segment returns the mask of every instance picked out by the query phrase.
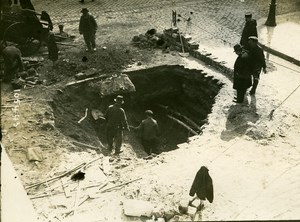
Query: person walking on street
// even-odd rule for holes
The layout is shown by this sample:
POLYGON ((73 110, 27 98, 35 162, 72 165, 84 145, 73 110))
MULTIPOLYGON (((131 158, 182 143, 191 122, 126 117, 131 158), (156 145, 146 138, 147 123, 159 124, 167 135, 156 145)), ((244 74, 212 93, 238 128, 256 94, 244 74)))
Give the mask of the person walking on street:
POLYGON ((159 128, 157 122, 153 117, 153 112, 150 110, 146 110, 145 113, 147 118, 143 120, 142 121, 139 126, 134 128, 134 129, 139 131, 140 132, 142 144, 147 154, 150 155, 153 153, 158 154, 158 144, 159 128))
POLYGON ((121 149, 123 137, 123 130, 125 129, 129 131, 129 127, 127 122, 127 118, 124 109, 120 106, 124 103, 123 96, 119 95, 114 99, 115 103, 115 104, 109 106, 105 114, 106 126, 107 140, 108 144, 108 148, 110 152, 113 150, 113 145, 115 142, 115 153, 116 155, 121 153, 122 151, 121 149))
POLYGON ((196 194, 196 197, 189 201, 189 205, 193 205, 192 204, 196 198, 199 198, 200 200, 200 204, 197 208, 198 211, 203 209, 204 207, 204 201, 207 200, 211 203, 213 202, 214 196, 213 181, 209 173, 209 169, 205 166, 201 166, 196 175, 190 189, 189 195, 192 197, 196 194))
POLYGON ((235 62, 234 67, 234 75, 233 88, 237 90, 237 96, 235 101, 234 99, 234 102, 239 103, 243 103, 246 92, 249 87, 251 87, 252 83, 251 74, 251 65, 248 53, 238 44, 237 43, 234 47, 234 51, 238 56, 235 62))
POLYGON ((266 65, 265 58, 263 50, 258 44, 258 38, 255 36, 250 36, 248 41, 249 47, 249 56, 250 56, 253 80, 253 85, 250 91, 250 95, 254 95, 256 92, 257 87, 259 82, 261 71, 263 70, 264 73, 267 73, 266 69, 266 65))
POLYGON ((81 11, 82 15, 80 19, 79 27, 79 31, 81 35, 82 34, 87 47, 86 51, 96 51, 95 35, 98 27, 97 23, 94 17, 90 14, 89 15, 89 11, 87 8, 83 8, 81 11))
POLYGON ((241 40, 240 41, 240 45, 243 46, 244 49, 249 50, 248 39, 250 36, 254 36, 258 37, 257 28, 257 23, 255 19, 252 19, 252 14, 250 13, 246 13, 245 16, 245 22, 246 22, 242 32, 241 40))

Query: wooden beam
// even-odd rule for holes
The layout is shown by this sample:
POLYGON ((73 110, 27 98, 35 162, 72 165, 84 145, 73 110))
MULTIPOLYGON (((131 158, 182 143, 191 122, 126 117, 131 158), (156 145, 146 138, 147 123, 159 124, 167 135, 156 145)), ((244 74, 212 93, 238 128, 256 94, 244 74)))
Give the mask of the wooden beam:
POLYGON ((168 115, 166 116, 183 127, 193 134, 196 135, 197 135, 199 134, 187 125, 181 121, 172 116, 168 115))

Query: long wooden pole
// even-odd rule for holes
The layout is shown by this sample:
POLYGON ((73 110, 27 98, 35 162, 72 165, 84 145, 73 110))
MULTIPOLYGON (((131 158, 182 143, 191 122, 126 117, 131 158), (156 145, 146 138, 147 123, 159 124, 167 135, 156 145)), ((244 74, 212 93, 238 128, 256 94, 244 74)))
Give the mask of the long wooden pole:
POLYGON ((129 180, 131 181, 125 182, 120 184, 106 189, 101 191, 101 193, 107 192, 119 187, 123 186, 128 184, 142 179, 141 177, 133 180, 129 180))
POLYGON ((190 132, 194 134, 194 135, 198 135, 199 134, 184 123, 181 121, 172 116, 168 115, 167 116, 167 117, 174 121, 186 129, 190 132))
POLYGON ((44 181, 33 184, 26 187, 25 188, 25 189, 29 189, 33 187, 35 187, 48 182, 58 179, 60 179, 60 178, 65 176, 72 172, 80 169, 85 167, 91 163, 96 161, 101 158, 103 157, 99 157, 97 158, 92 160, 86 163, 87 162, 82 163, 79 165, 70 170, 69 170, 66 172, 62 174, 52 178, 48 179, 44 181))

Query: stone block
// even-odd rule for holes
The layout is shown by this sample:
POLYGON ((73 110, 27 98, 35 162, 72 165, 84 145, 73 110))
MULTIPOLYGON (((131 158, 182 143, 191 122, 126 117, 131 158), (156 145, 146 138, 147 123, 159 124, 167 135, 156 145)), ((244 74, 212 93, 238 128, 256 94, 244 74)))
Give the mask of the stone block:
POLYGON ((98 70, 94 68, 91 68, 87 70, 84 72, 85 77, 86 76, 87 77, 91 77, 97 74, 98 72, 98 70))
POLYGON ((190 44, 189 42, 189 47, 191 50, 195 50, 199 49, 199 44, 195 42, 191 42, 190 44))
POLYGON ((177 33, 173 33, 172 36, 173 39, 175 39, 179 38, 179 35, 177 33))
POLYGON ((181 36, 187 41, 190 41, 192 38, 192 36, 187 34, 181 36))
POLYGON ((77 80, 81 80, 85 78, 85 74, 81 72, 79 74, 78 72, 75 76, 76 81, 77 80))

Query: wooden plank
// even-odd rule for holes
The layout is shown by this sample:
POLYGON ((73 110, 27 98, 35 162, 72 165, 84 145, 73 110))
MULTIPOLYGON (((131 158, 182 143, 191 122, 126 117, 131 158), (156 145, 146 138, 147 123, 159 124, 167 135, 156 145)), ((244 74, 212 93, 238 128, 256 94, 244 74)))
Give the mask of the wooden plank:
POLYGON ((168 115, 167 116, 167 117, 174 121, 186 129, 190 132, 195 135, 197 135, 199 134, 184 123, 181 121, 172 116, 168 115))

